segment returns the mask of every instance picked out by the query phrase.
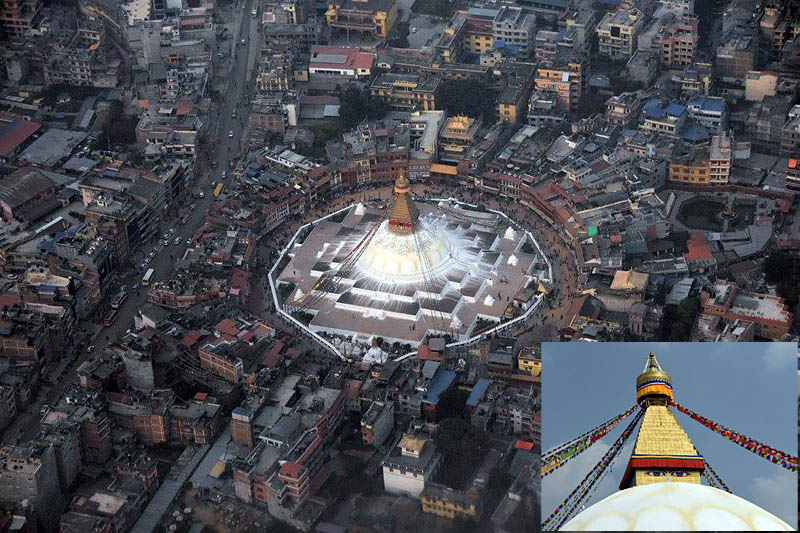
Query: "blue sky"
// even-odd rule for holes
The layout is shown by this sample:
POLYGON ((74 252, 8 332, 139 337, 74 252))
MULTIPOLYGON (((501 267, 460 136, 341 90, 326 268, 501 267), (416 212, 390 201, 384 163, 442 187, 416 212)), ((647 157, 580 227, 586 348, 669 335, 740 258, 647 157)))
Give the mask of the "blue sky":
MULTIPOLYGON (((700 414, 749 437, 797 456, 798 349, 796 344, 786 343, 579 343, 543 343, 542 449, 546 451, 583 433, 635 405, 635 379, 643 369, 647 355, 652 351, 661 365, 672 377, 675 401, 700 414)), ((797 522, 797 475, 749 452, 675 410, 676 417, 696 447, 733 493, 769 511, 796 528, 797 522)), ((542 517, 546 518, 611 446, 629 422, 629 417, 588 450, 542 481, 542 517)), ((616 492, 636 438, 635 431, 585 507, 616 492)))

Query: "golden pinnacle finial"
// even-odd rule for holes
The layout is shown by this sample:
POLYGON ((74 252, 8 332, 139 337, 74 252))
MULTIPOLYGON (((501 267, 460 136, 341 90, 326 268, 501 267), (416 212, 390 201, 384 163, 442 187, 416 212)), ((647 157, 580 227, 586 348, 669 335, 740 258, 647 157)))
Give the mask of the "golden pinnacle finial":
POLYGON ((636 384, 637 398, 637 402, 641 404, 644 399, 650 397, 665 397, 672 401, 673 397, 671 376, 666 372, 662 368, 658 362, 655 355, 651 352, 648 356, 642 373, 637 378, 636 384))
POLYGON ((395 182, 394 186, 394 190, 395 194, 409 194, 411 186, 410 182, 403 172, 401 172, 395 182))

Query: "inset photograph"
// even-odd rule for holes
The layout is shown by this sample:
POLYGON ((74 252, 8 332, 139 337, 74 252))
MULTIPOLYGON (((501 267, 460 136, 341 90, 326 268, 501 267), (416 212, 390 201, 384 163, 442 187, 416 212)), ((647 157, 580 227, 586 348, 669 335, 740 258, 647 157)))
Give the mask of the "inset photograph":
POLYGON ((798 412, 797 345, 793 343, 543 343, 542 364, 549 373, 542 385, 542 529, 570 531, 787 531, 797 529, 798 412))

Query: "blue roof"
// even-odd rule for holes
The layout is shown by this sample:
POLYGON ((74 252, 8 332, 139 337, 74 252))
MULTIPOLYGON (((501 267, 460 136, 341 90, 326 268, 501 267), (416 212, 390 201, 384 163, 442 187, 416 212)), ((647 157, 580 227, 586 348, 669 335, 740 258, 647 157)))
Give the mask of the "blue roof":
POLYGON ((683 104, 677 103, 670 103, 664 110, 668 115, 676 117, 682 116, 686 112, 686 108, 683 104))
POLYGON ((477 405, 482 399, 491 382, 489 379, 482 378, 477 381, 472 390, 467 400, 466 405, 472 407, 476 407, 477 405))
POLYGON ((425 399, 426 402, 434 405, 438 404, 440 394, 447 390, 452 384, 456 376, 455 372, 451 371, 443 371, 439 370, 430 382, 425 399))
POLYGON ((683 139, 688 142, 693 143, 699 142, 701 141, 710 140, 711 136, 708 130, 703 125, 692 124, 685 128, 683 135, 683 139))
POLYGON ((233 414, 249 417, 252 416, 253 412, 249 410, 242 407, 237 407, 232 411, 232 415, 233 414))
POLYGON ((711 98, 703 96, 694 96, 689 101, 690 104, 699 106, 703 110, 721 112, 725 110, 726 106, 726 101, 721 98, 711 98))
POLYGON ((664 109, 659 101, 655 100, 651 100, 651 101, 644 105, 643 112, 647 118, 659 118, 663 117, 665 113, 664 109))

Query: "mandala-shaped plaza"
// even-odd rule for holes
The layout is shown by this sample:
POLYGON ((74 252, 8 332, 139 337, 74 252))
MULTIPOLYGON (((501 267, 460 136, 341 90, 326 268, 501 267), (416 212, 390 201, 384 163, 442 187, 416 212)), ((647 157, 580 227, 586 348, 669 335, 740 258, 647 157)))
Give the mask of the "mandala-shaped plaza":
POLYGON ((552 284, 552 271, 548 260, 533 236, 503 214, 452 200, 411 200, 409 181, 401 177, 395 185, 395 194, 388 207, 370 207, 357 203, 302 227, 291 240, 269 275, 277 309, 341 355, 341 345, 368 346, 379 336, 389 343, 407 344, 415 348, 429 336, 448 336, 452 342, 464 343, 499 328, 511 327, 528 316, 542 300, 545 289, 552 284))

